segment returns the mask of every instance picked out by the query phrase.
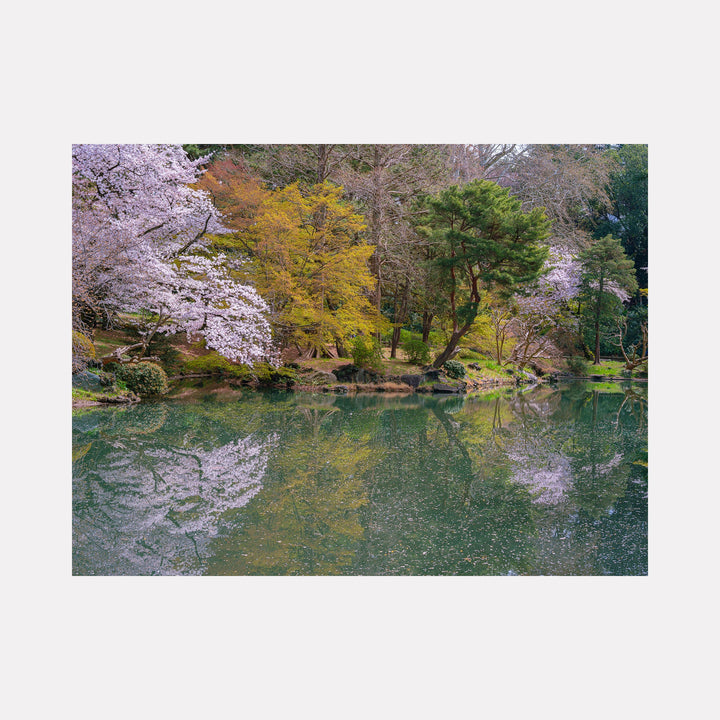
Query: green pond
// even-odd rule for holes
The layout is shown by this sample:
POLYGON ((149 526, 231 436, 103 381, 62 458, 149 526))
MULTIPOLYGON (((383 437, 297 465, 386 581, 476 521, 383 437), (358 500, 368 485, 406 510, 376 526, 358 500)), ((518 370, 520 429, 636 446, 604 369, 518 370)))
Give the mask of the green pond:
POLYGON ((145 403, 133 407, 92 409, 73 414, 73 575, 647 575, 647 386, 579 383, 465 396, 344 396, 282 392, 249 392, 222 399, 208 393, 189 400, 145 403))

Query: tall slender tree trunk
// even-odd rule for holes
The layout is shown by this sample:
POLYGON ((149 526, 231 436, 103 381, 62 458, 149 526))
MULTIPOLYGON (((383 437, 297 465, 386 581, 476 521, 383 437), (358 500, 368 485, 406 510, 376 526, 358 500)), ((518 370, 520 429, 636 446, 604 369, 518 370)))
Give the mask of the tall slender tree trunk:
POLYGON ((316 175, 316 180, 318 184, 323 183, 327 176, 327 168, 329 153, 329 149, 327 145, 323 144, 319 144, 317 147, 317 159, 318 159, 316 175))
MULTIPOLYGON (((376 249, 370 261, 371 272, 375 275, 377 282, 374 297, 374 303, 379 317, 381 315, 382 297, 381 285, 382 281, 381 272, 381 265, 377 246, 376 244, 376 249)), ((375 334, 377 341, 381 342, 381 331, 378 329, 375 334)))
POLYGON ((594 353, 595 357, 593 365, 600 365, 600 320, 602 299, 603 295, 604 280, 602 272, 599 279, 599 286, 594 328, 595 334, 595 348, 594 353))
POLYGON ((429 339, 429 334, 431 330, 434 314, 428 311, 423 311, 422 328, 422 341, 427 344, 429 339))
MULTIPOLYGON (((371 269, 377 279, 377 285, 375 295, 375 304, 379 316, 381 312, 382 302, 382 287, 380 247, 381 239, 381 215, 379 165, 380 165, 380 148, 376 144, 373 149, 373 185, 371 205, 371 241, 375 246, 375 251, 371 259, 371 269)), ((377 341, 381 342, 381 334, 379 328, 376 334, 377 341)))
POLYGON ((397 354, 397 347, 398 347, 401 334, 401 326, 405 321, 407 317, 408 304, 409 300, 409 282, 406 282, 403 289, 402 298, 399 311, 395 313, 394 321, 395 325, 392 336, 390 358, 396 358, 397 354))

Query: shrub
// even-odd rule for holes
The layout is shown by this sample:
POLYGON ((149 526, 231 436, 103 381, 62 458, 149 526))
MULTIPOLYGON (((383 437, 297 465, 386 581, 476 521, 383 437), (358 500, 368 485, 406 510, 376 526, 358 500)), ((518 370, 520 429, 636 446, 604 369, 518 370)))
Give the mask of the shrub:
POLYGON ((468 348, 461 348, 458 354, 458 357, 465 360, 470 360, 477 361, 482 359, 482 356, 477 352, 468 348))
POLYGON ((408 358, 409 363, 426 365, 430 359, 430 347, 417 336, 410 336, 403 344, 403 348, 408 358))
POLYGON ((141 396, 160 395, 168 391, 167 375, 159 365, 149 362, 138 362, 136 363, 125 363, 116 365, 115 370, 116 379, 123 381, 129 390, 141 396))
POLYGON ((587 360, 581 356, 574 356, 566 359, 567 366, 571 373, 578 376, 587 376, 589 369, 589 365, 587 360))
POLYGON ((293 369, 285 367, 280 367, 276 368, 266 363, 256 363, 253 368, 253 372, 257 380, 259 385, 268 385, 285 384, 288 388, 295 384, 297 380, 297 376, 293 369))
POLYGON ((449 377, 456 379, 462 378, 466 375, 466 371, 465 367, 461 362, 454 360, 449 360, 444 363, 443 368, 449 377))
POLYGON ((362 336, 358 336, 352 341, 351 348, 351 353, 354 364, 360 367, 373 368, 379 368, 381 364, 382 356, 380 345, 374 338, 362 336))
POLYGON ((175 371, 179 371, 182 366, 181 353, 173 343, 173 337, 161 334, 156 334, 147 349, 147 355, 152 355, 158 357, 162 365, 166 370, 175 371))
POLYGON ((185 371, 191 373, 207 373, 215 375, 228 375, 236 378, 251 380, 251 373, 247 366, 234 364, 229 360, 215 352, 212 352, 208 354, 188 360, 183 367, 185 371))
POLYGON ((72 330, 72 369, 73 373, 83 369, 86 367, 88 360, 92 360, 96 358, 96 350, 90 338, 76 330, 72 330))

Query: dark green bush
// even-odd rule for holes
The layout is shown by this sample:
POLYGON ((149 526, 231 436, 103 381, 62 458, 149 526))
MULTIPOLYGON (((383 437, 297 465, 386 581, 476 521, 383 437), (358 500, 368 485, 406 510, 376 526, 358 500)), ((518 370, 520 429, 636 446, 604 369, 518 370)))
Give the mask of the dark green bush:
POLYGON ((427 344, 422 341, 418 336, 410 336, 403 344, 402 346, 408 358, 408 361, 415 364, 420 364, 424 365, 429 363, 430 357, 430 349, 427 344))
POLYGON ((444 363, 443 368, 448 376, 452 378, 457 379, 464 377, 466 375, 466 371, 465 367, 461 362, 454 360, 449 360, 444 363))
POLYGON ((566 363, 569 370, 573 375, 582 376, 587 376, 589 369, 588 361, 583 356, 574 356, 566 359, 566 363))
POLYGON ((174 344, 174 336, 170 336, 156 333, 145 354, 158 357, 164 369, 172 373, 182 370, 182 357, 180 352, 174 344))
POLYGON ((351 354, 355 365, 362 367, 376 369, 380 367, 382 358, 381 348, 378 342, 372 337, 359 336, 354 338, 351 344, 351 354))
POLYGON ((165 372, 159 365, 149 362, 122 363, 114 366, 116 378, 124 383, 129 390, 141 396, 148 396, 164 394, 168 389, 167 376, 165 372))

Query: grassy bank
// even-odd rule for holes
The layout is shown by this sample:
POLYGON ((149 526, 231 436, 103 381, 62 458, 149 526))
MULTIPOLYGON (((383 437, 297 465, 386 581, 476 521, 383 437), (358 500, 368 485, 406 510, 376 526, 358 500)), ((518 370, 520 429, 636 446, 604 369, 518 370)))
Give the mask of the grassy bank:
MULTIPOLYGON (((204 347, 202 342, 189 342, 184 334, 159 338, 147 352, 157 357, 169 381, 166 397, 177 398, 201 389, 211 392, 231 391, 245 387, 284 387, 301 391, 340 392, 380 392, 389 393, 432 392, 435 382, 465 393, 500 386, 513 386, 535 380, 529 374, 510 364, 503 367, 485 354, 461 347, 456 359, 464 368, 465 376, 451 377, 442 371, 437 378, 421 378, 416 388, 401 380, 401 376, 423 376, 428 367, 410 361, 402 349, 398 349, 396 358, 391 358, 389 348, 384 348, 373 366, 358 375, 338 381, 333 373, 353 363, 352 358, 298 358, 277 369, 263 363, 250 367, 234 363, 204 347)), ((541 369, 543 375, 555 374, 589 378, 600 376, 609 380, 628 379, 623 362, 605 359, 597 366, 577 358, 575 363, 544 363, 541 369)), ((108 356, 119 347, 134 344, 138 339, 132 316, 121 316, 118 327, 111 330, 97 330, 93 339, 96 357, 108 356)), ((100 403, 132 402, 138 399, 122 382, 117 380, 100 391, 73 387, 73 406, 78 407, 100 403)), ((633 378, 646 377, 646 369, 639 368, 632 373, 633 378)), ((112 380, 112 373, 104 374, 105 383, 112 380)), ((102 369, 92 370, 103 376, 102 369)), ((434 354, 439 351, 438 347, 432 349, 434 354)))

